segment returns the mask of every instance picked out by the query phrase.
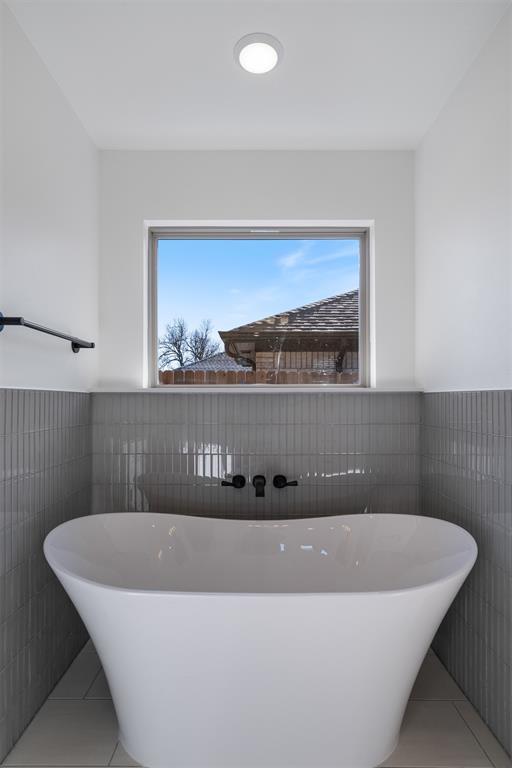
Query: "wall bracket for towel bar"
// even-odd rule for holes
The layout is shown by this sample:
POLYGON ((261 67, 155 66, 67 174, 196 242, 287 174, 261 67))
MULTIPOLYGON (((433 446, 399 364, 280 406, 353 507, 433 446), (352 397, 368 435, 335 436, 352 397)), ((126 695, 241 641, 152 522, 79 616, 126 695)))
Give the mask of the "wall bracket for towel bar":
POLYGON ((86 341, 81 339, 46 327, 27 320, 23 317, 5 317, 0 311, 0 332, 7 326, 24 326, 43 333, 64 339, 71 343, 71 348, 74 353, 78 353, 82 348, 95 348, 95 343, 86 341))

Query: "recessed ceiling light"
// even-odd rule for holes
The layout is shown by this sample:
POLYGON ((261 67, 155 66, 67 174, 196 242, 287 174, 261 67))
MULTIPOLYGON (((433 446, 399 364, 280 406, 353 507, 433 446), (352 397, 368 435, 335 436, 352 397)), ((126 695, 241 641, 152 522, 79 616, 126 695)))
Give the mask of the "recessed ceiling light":
POLYGON ((243 69, 252 74, 264 74, 269 72, 274 69, 282 57, 283 49, 281 43, 275 38, 270 35, 262 33, 254 33, 245 36, 239 40, 235 47, 235 58, 243 69))

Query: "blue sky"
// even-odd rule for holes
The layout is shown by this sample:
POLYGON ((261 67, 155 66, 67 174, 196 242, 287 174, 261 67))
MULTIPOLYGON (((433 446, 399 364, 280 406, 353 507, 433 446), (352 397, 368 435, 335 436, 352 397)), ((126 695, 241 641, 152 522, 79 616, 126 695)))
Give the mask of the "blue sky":
POLYGON ((359 242, 355 240, 215 240, 160 240, 158 246, 158 333, 162 336, 166 324, 176 317, 183 317, 191 330, 204 319, 211 320, 216 330, 225 330, 358 287, 359 277, 359 242))

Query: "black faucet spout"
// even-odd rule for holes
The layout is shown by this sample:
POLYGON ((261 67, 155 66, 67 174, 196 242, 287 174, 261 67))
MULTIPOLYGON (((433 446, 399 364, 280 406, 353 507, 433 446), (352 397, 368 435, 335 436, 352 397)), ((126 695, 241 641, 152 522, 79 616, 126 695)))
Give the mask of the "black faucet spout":
POLYGON ((260 497, 260 498, 265 496, 265 492, 266 478, 262 475, 255 475, 252 482, 255 488, 256 492, 256 497, 260 497))

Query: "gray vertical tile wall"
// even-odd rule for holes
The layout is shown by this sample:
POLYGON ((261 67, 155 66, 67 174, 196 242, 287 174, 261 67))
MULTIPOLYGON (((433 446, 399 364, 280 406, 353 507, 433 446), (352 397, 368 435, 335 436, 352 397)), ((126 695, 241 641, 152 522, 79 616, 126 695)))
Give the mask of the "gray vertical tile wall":
POLYGON ((139 393, 135 394, 93 394, 93 511, 162 511, 250 518, 287 517, 374 511, 418 512, 419 501, 419 444, 420 394, 351 393, 263 394, 139 393), (299 488, 274 489, 270 481, 277 472, 299 481, 299 488), (240 473, 249 479, 242 491, 220 486, 221 479, 240 473), (256 498, 250 479, 257 473, 268 477, 265 498, 256 498))
POLYGON ((479 560, 436 637, 436 651, 506 748, 511 750, 512 637, 512 392, 427 394, 393 393, 223 394, 179 393, 93 394, 0 390, 0 756, 6 753, 85 640, 84 630, 75 612, 44 562, 41 546, 45 533, 61 521, 91 512, 149 510, 250 518, 287 517, 370 511, 420 512, 457 522, 473 533, 480 547, 479 560), (265 499, 256 499, 250 481, 259 472, 270 478, 278 472, 298 480, 301 486, 277 491, 268 482, 265 499), (237 472, 246 475, 250 483, 241 491, 219 486, 221 479, 237 472))
POLYGON ((435 648, 446 666, 507 750, 512 751, 512 397, 512 391, 456 392, 424 395, 422 413, 422 513, 456 522, 472 533, 479 547, 479 556, 476 565, 442 625, 435 640, 435 648))
POLYGON ((87 636, 77 613, 44 561, 42 546, 45 534, 62 521, 90 512, 91 443, 90 438, 90 395, 77 393, 2 389, 0 393, 0 760, 12 746, 85 641, 87 636))

